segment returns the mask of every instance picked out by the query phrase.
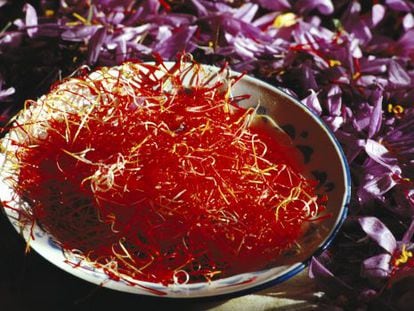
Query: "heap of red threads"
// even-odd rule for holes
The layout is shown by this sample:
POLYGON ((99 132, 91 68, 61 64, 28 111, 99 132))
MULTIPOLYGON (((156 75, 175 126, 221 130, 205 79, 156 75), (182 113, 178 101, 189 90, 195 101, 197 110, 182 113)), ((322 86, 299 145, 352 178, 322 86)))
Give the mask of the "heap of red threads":
POLYGON ((103 68, 91 75, 85 75, 65 81, 55 87, 45 98, 34 105, 45 105, 54 98, 64 96, 87 103, 78 109, 48 108, 53 111, 46 121, 31 122, 41 129, 42 135, 27 134, 26 139, 13 143, 19 147, 15 154, 20 166, 16 192, 30 204, 30 218, 51 234, 64 249, 81 251, 85 261, 105 270, 113 279, 125 276, 131 279, 158 282, 166 284, 203 281, 264 268, 271 264, 280 253, 293 245, 303 233, 303 224, 318 219, 324 208, 325 199, 315 195, 315 182, 307 180, 299 171, 298 167, 290 158, 291 147, 282 145, 268 132, 251 125, 256 110, 239 108, 228 89, 238 78, 214 79, 203 78, 202 67, 195 63, 183 63, 181 59, 169 70, 162 64, 153 65, 126 63, 116 69, 103 68), (185 85, 184 79, 191 80, 191 87, 185 85))

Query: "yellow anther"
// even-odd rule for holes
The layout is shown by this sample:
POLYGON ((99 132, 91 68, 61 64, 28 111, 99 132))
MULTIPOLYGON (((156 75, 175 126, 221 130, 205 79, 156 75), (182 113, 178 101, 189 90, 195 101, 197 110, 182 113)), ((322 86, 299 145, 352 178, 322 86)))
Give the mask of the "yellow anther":
POLYGON ((297 16, 293 13, 289 12, 287 13, 281 14, 276 17, 273 23, 273 26, 276 28, 288 27, 293 25, 297 23, 297 16))
POLYGON ((45 15, 46 17, 50 17, 54 16, 55 12, 54 10, 48 9, 46 10, 45 11, 45 15))
POLYGON ((329 66, 331 67, 340 66, 342 64, 339 60, 331 59, 329 61, 329 66))
POLYGON ((353 79, 354 80, 359 79, 361 77, 361 73, 359 72, 355 72, 357 73, 354 73, 352 77, 353 79))
POLYGON ((79 14, 75 12, 72 15, 77 19, 83 23, 85 25, 90 25, 90 22, 85 18, 79 14))
POLYGON ((398 105, 388 104, 388 112, 391 113, 396 114, 394 115, 399 115, 403 113, 404 111, 404 107, 401 107, 403 106, 396 104, 398 105))

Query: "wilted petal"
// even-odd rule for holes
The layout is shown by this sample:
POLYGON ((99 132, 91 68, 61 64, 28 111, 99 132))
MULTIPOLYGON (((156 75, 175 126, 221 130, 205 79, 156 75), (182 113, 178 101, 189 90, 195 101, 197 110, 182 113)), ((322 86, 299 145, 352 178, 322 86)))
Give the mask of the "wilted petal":
POLYGON ((391 270, 391 266, 390 264, 392 257, 390 254, 380 254, 369 258, 364 261, 362 265, 362 276, 365 277, 377 279, 380 278, 387 278, 390 274, 391 270))
POLYGON ((386 250, 390 255, 395 251, 397 246, 397 242, 394 236, 391 232, 378 218, 374 217, 362 217, 358 219, 362 228, 366 234, 380 246, 386 250))

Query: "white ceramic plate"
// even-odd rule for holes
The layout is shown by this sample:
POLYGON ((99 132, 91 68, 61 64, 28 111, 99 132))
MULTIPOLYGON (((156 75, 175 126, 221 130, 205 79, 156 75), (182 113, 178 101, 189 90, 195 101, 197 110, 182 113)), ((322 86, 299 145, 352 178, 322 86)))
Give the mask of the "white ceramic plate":
MULTIPOLYGON (((78 262, 78 257, 63 251, 53 240, 49 235, 36 225, 33 227, 34 239, 30 241, 30 246, 43 257, 60 268, 84 280, 116 290, 138 294, 167 297, 191 298, 230 295, 239 295, 261 289, 287 280, 305 268, 311 256, 319 253, 325 249, 334 238, 346 216, 347 208, 350 198, 350 175, 345 157, 339 144, 332 133, 320 119, 301 103, 278 89, 257 79, 245 75, 232 89, 232 95, 251 94, 251 98, 240 103, 243 107, 255 106, 260 103, 260 113, 268 115, 291 136, 293 143, 302 155, 307 174, 311 177, 320 180, 319 192, 329 194, 327 209, 333 216, 320 223, 316 224, 300 243, 304 246, 300 256, 286 256, 281 259, 281 265, 270 269, 236 275, 210 282, 165 286, 161 284, 142 282, 134 280, 135 286, 124 280, 116 281, 112 280, 102 271, 80 262, 79 266, 75 267, 67 262, 78 262)), ((0 176, 0 199, 16 208, 22 208, 26 203, 15 199, 12 189, 8 186, 6 173, 2 170, 0 176)), ((30 233, 30 228, 22 228, 17 218, 17 213, 10 209, 5 209, 5 213, 13 225, 27 240, 30 233)), ((214 74, 219 69, 212 66, 203 66, 208 74, 214 74)), ((5 164, 5 155, 0 155, 0 169, 5 164)), ((169 62, 167 66, 173 65, 169 62)))

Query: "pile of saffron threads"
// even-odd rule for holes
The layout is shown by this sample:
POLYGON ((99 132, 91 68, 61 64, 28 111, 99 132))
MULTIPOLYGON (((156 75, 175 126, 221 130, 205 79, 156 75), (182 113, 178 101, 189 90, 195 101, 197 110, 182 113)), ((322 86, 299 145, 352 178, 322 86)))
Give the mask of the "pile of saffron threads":
POLYGON ((322 219, 327 197, 315 194, 316 182, 305 178, 300 171, 300 166, 292 155, 292 147, 281 143, 265 129, 251 125, 255 115, 255 108, 245 109, 237 106, 237 102, 245 97, 232 98, 230 88, 241 77, 228 77, 224 80, 207 75, 199 64, 180 59, 169 70, 162 62, 154 65, 129 62, 113 68, 104 67, 91 73, 84 73, 56 84, 49 93, 35 102, 28 103, 26 108, 15 120, 7 138, 10 144, 9 161, 16 162, 15 193, 29 203, 30 209, 21 217, 26 221, 38 223, 64 250, 80 252, 84 261, 104 270, 112 279, 123 278, 167 284, 205 281, 269 267, 282 252, 293 246, 303 233, 306 223, 322 219), (191 80, 191 87, 183 81, 191 80))

